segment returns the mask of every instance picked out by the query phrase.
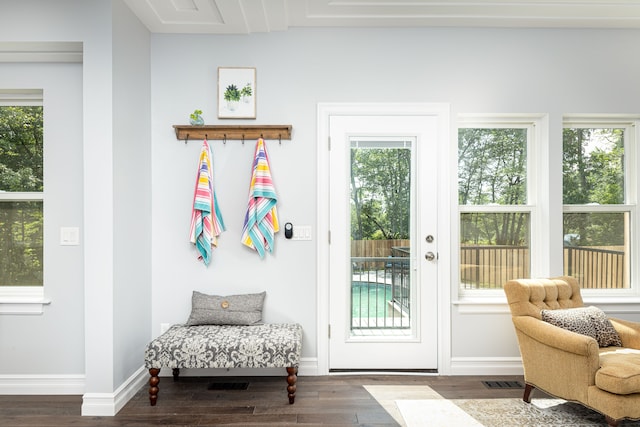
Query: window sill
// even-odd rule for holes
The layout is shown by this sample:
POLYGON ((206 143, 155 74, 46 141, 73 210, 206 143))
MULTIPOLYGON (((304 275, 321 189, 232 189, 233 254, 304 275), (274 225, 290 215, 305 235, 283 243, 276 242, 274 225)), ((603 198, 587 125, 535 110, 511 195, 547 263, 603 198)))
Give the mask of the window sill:
MULTIPOLYGON (((452 301, 452 305, 458 307, 459 314, 509 314, 510 310, 505 297, 481 297, 476 298, 469 298, 452 301)), ((625 313, 632 313, 637 314, 640 310, 640 296, 636 295, 618 296, 587 296, 583 295, 583 301, 585 306, 592 305, 597 306, 610 314, 625 313)))
POLYGON ((19 287, 13 288, 7 287, 0 289, 0 315, 5 314, 18 314, 37 315, 42 314, 44 310, 44 306, 50 304, 50 300, 44 297, 44 289, 41 287, 19 287))

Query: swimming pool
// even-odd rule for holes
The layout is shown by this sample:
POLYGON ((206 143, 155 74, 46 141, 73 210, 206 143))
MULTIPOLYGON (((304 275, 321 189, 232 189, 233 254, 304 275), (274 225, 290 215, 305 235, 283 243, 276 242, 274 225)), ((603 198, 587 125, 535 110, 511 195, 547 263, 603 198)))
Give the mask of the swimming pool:
POLYGON ((391 285, 368 282, 362 282, 354 281, 352 284, 351 300, 352 304, 352 316, 354 319, 359 318, 384 318, 390 316, 390 307, 388 303, 392 298, 392 289, 391 285))

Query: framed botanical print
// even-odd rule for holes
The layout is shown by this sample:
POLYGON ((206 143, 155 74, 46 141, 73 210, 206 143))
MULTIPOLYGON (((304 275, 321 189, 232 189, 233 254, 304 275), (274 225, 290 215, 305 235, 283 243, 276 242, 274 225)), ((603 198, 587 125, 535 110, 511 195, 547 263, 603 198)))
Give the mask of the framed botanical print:
POLYGON ((229 118, 256 119, 256 68, 246 67, 218 67, 218 118, 222 119, 229 118))

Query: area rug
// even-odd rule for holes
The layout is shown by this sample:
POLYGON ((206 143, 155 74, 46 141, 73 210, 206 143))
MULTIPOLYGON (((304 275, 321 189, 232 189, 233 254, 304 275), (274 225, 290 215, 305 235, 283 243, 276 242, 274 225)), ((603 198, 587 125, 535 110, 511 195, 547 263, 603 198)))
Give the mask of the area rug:
MULTIPOLYGON (((520 398, 472 399, 445 399, 428 386, 364 386, 368 391, 402 427, 447 427, 451 426, 462 427, 568 427, 607 426, 604 416, 579 404, 552 398, 533 398, 531 404, 527 404, 520 398)), ((619 427, 640 427, 640 421, 622 421, 619 427)))

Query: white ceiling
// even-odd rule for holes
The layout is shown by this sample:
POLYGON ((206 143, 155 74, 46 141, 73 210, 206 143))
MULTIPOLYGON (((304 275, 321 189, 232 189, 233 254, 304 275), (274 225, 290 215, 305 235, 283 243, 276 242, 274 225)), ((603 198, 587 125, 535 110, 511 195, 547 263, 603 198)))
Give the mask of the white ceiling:
POLYGON ((151 32, 169 33, 245 34, 286 30, 293 27, 414 27, 437 26, 570 28, 640 28, 640 0, 566 0, 560 1, 540 0, 314 0, 124 0, 151 32))

